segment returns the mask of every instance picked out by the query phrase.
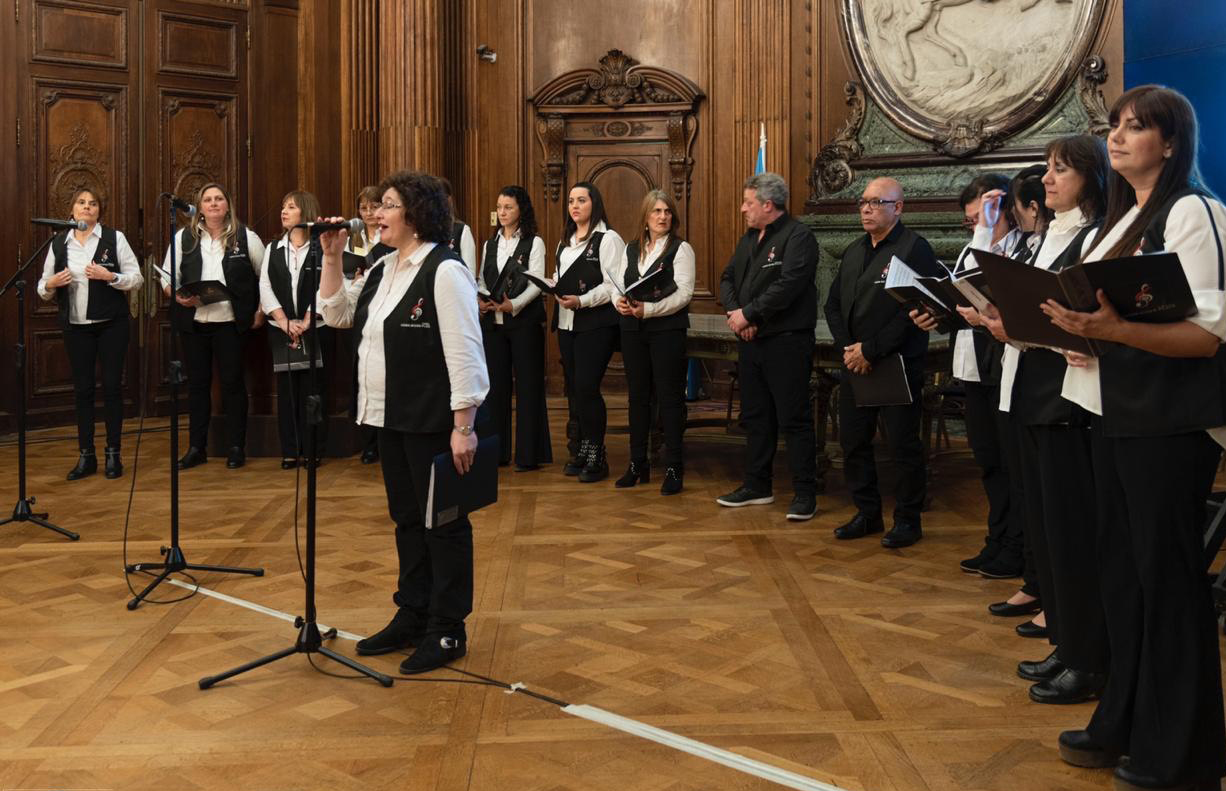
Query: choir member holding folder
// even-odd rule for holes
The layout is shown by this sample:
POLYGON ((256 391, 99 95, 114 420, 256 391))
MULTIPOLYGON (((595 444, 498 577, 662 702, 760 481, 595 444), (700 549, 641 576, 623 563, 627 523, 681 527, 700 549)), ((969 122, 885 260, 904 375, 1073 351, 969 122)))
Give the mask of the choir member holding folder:
POLYGON ((403 674, 423 673, 458 659, 466 653, 465 617, 471 612, 473 576, 472 527, 466 515, 427 527, 425 519, 437 454, 448 454, 457 472, 466 474, 473 464, 479 442, 474 432, 475 413, 489 391, 474 281, 461 259, 447 246, 452 225, 450 205, 440 180, 422 172, 398 171, 384 179, 378 219, 382 241, 395 249, 351 282, 343 280, 344 231, 323 233, 324 264, 319 293, 321 311, 331 327, 354 327, 359 388, 358 423, 379 427, 380 455, 390 515, 394 521, 400 579, 393 599, 398 609, 387 626, 355 647, 360 655, 383 654, 414 646, 417 650, 399 666, 403 674))
POLYGON ((535 213, 526 189, 512 184, 500 190, 495 208, 500 228, 484 245, 481 268, 476 277, 484 347, 490 378, 489 409, 501 439, 499 463, 505 465, 512 461, 513 448, 516 471, 531 470, 553 461, 545 396, 545 309, 540 288, 523 274, 527 271, 542 279, 545 275, 545 243, 538 235, 535 213), (515 430, 512 436, 512 379, 515 393, 515 430))
POLYGON ((683 483, 683 461, 685 346, 689 303, 692 297, 695 274, 695 257, 692 247, 676 234, 680 223, 673 197, 659 189, 648 191, 641 207, 638 236, 626 246, 611 284, 617 293, 613 304, 620 315, 621 347, 629 388, 630 468, 614 483, 619 489, 649 482, 648 442, 651 420, 651 395, 655 392, 664 430, 666 467, 660 494, 671 495, 681 491, 683 483))
MULTIPOLYGON (((196 201, 197 211, 188 226, 175 234, 177 282, 186 285, 202 281, 215 281, 225 286, 230 299, 209 303, 181 293, 174 295, 179 307, 171 311, 173 328, 180 333, 185 353, 189 396, 189 449, 177 463, 182 470, 205 463, 211 406, 211 386, 214 359, 219 367, 228 448, 227 467, 232 469, 244 466, 248 399, 243 367, 242 348, 246 331, 264 326, 264 314, 259 309, 259 277, 266 249, 258 236, 236 218, 229 196, 220 184, 210 182, 199 189, 196 201)), ((168 248, 163 269, 170 266, 171 252, 168 248)), ((169 280, 163 284, 169 297, 169 280)))
MULTIPOLYGON (((1222 342, 1226 335, 1223 248, 1226 244, 1226 209, 1198 185, 1196 117, 1187 99, 1172 90, 1147 84, 1125 92, 1112 106, 1107 144, 1112 169, 1105 222, 1087 262, 1161 250, 1177 253, 1195 299, 1196 315, 1164 323, 1129 322, 1099 291, 1097 310, 1077 313, 1049 300, 1043 309, 1064 332, 1103 342, 1098 359, 1070 353, 1062 394, 1091 414, 1091 449, 1099 515, 1097 553, 1110 646, 1110 664, 1106 686, 1087 728, 1060 734, 1061 757, 1078 766, 1116 767, 1116 788, 1210 789, 1226 774, 1226 743, 1217 624, 1206 577, 1202 540, 1206 502, 1222 451, 1205 431, 1226 425, 1222 342)), ((1143 302, 1147 292, 1138 289, 1136 301, 1143 302)))
MULTIPOLYGON (((363 188, 357 197, 356 206, 364 227, 359 233, 351 235, 346 242, 343 258, 345 278, 353 279, 393 249, 381 243, 377 215, 381 202, 381 195, 377 186, 371 185, 363 188)), ((378 431, 376 427, 361 425, 358 430, 359 440, 362 448, 361 459, 362 464, 372 464, 378 461, 378 431)), ((357 384, 355 379, 353 386, 353 405, 352 414, 356 419, 357 407, 357 384)))
POLYGON ((94 443, 96 371, 101 360, 106 432, 105 477, 114 479, 122 475, 120 452, 123 419, 122 380, 130 333, 128 298, 124 292, 139 289, 143 282, 139 264, 123 233, 99 222, 103 202, 91 188, 76 189, 70 202, 72 219, 86 223, 86 230, 65 230, 54 237, 36 290, 43 300, 57 299, 58 315, 72 371, 78 429, 79 459, 66 476, 70 482, 95 473, 98 468, 94 443))

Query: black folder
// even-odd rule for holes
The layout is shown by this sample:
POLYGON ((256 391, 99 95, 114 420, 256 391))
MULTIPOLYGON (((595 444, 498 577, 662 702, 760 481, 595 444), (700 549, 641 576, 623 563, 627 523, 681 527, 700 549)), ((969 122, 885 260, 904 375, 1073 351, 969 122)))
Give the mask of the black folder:
POLYGON ((895 256, 891 261, 888 274, 883 284, 885 291, 901 303, 909 310, 913 308, 927 313, 938 322, 938 331, 945 332, 968 327, 967 323, 956 311, 956 306, 965 302, 965 298, 949 283, 948 278, 938 278, 920 275, 895 256))
POLYGON ((312 335, 308 334, 301 336, 297 345, 291 346, 291 338, 275 324, 270 321, 267 334, 273 365, 273 371, 277 373, 310 370, 310 355, 314 353, 316 370, 324 367, 319 343, 314 343, 312 335))
POLYGON ((588 260, 585 256, 580 256, 557 280, 555 288, 558 295, 568 295, 581 296, 601 286, 604 281, 604 274, 599 264, 588 260))
POLYGON ((653 285, 652 281, 658 278, 665 270, 661 267, 653 269, 626 288, 615 279, 610 279, 614 286, 620 294, 629 300, 639 302, 656 301, 663 298, 676 291, 676 284, 672 283, 667 293, 662 289, 655 290, 643 287, 653 285))
POLYGON ((468 472, 462 476, 456 471, 450 450, 436 455, 433 460, 425 513, 425 528, 430 528, 451 523, 497 501, 498 489, 498 459, 500 452, 500 439, 497 434, 480 439, 473 462, 468 472))
POLYGON ((905 368, 901 354, 895 353, 875 363, 868 374, 860 374, 844 369, 844 382, 849 382, 853 392, 853 396, 857 407, 869 407, 903 405, 911 404, 913 399, 907 379, 905 368))
POLYGON ((539 277, 525 270, 522 274, 532 283, 538 287, 544 293, 559 296, 563 295, 563 292, 559 291, 557 281, 539 277))
POLYGON ((206 305, 233 300, 233 294, 222 282, 214 280, 203 280, 179 285, 177 293, 183 297, 198 297, 202 304, 206 305))
POLYGON ((509 282, 518 266, 513 260, 508 260, 505 264, 492 285, 488 287, 488 293, 479 293, 480 298, 497 303, 501 303, 506 296, 506 292, 509 282))

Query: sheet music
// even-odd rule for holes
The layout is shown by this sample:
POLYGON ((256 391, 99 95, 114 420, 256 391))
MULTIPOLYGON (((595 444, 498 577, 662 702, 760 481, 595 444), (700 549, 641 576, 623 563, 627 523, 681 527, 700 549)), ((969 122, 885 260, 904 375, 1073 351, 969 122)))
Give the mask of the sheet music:
POLYGON ((952 314, 953 310, 944 301, 925 286, 921 281, 921 276, 896 256, 892 256, 884 286, 887 289, 910 286, 917 289, 931 299, 934 303, 943 307, 952 314))

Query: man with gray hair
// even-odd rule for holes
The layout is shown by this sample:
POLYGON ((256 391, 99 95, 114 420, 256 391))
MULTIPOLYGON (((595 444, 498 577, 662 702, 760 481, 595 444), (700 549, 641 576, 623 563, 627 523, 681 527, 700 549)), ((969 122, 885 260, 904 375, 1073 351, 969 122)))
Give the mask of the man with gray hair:
POLYGON ((787 213, 788 187, 780 175, 767 172, 754 175, 744 183, 742 210, 748 229, 735 250, 720 280, 720 296, 730 329, 738 336, 738 362, 743 422, 747 431, 746 467, 742 486, 716 500, 728 508, 773 503, 772 467, 779 433, 784 435, 794 494, 786 519, 797 521, 811 519, 816 513, 816 455, 814 421, 809 383, 812 372, 817 314, 816 264, 818 247, 811 231, 787 213))

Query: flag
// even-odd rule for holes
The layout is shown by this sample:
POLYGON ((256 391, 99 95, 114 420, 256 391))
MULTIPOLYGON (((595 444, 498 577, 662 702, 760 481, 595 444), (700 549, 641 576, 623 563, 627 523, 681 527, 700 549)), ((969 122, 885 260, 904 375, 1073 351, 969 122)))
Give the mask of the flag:
POLYGON ((755 175, 766 171, 766 146, 767 140, 765 132, 765 127, 764 122, 760 124, 760 131, 759 146, 753 171, 755 175))

